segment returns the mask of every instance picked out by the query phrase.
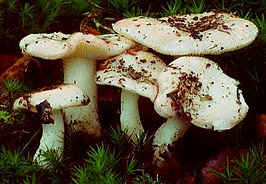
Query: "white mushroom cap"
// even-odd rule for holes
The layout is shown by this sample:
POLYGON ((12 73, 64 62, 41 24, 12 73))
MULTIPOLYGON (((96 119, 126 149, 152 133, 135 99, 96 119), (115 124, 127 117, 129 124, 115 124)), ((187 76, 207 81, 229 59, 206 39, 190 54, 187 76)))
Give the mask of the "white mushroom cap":
POLYGON ((206 129, 223 130, 229 129, 233 127, 238 123, 243 120, 248 111, 248 107, 244 100, 241 90, 238 87, 239 82, 223 73, 217 64, 210 60, 199 57, 190 57, 181 57, 170 63, 167 67, 160 75, 158 79, 159 91, 158 95, 154 103, 155 110, 162 116, 167 118, 178 117, 195 125, 206 129))
POLYGON ((242 48, 250 44, 256 37, 258 33, 258 29, 252 22, 235 16, 231 14, 219 12, 208 12, 208 13, 185 15, 171 16, 158 19, 146 17, 139 17, 124 19, 117 22, 113 25, 113 29, 120 34, 153 49, 158 52, 170 55, 186 55, 191 54, 195 55, 202 54, 218 54, 242 48))
POLYGON ((158 91, 157 86, 157 78, 166 65, 160 58, 153 54, 148 52, 142 51, 137 51, 133 54, 127 53, 121 54, 115 57, 109 59, 100 64, 99 69, 96 73, 95 79, 97 84, 105 85, 109 85, 118 87, 122 89, 121 94, 121 112, 120 117, 121 129, 134 141, 144 132, 139 115, 138 102, 139 95, 150 98, 151 101, 154 101, 158 91))
POLYGON ((67 47, 66 40, 72 35, 66 34, 64 34, 60 32, 56 32, 51 34, 49 33, 32 34, 28 35, 21 40, 19 44, 20 48, 22 49, 22 53, 25 55, 29 55, 45 59, 51 59, 53 60, 65 57, 71 52, 71 47, 67 47))
POLYGON ((100 64, 100 69, 96 73, 95 79, 97 84, 102 84, 115 86, 129 91, 151 99, 152 102, 157 94, 157 78, 166 65, 160 58, 153 54, 148 52, 142 51, 137 51, 134 55, 127 53, 125 53, 109 59, 100 64))
POLYGON ((59 32, 56 32, 47 34, 48 33, 31 34, 23 38, 20 42, 20 47, 25 55, 29 55, 45 59, 53 60, 68 57, 82 57, 92 59, 106 59, 112 56, 117 55, 121 53, 135 45, 137 43, 117 34, 109 34, 96 36, 91 34, 84 34, 80 32, 75 33, 70 35, 59 32))
POLYGON ((69 38, 68 42, 70 45, 75 47, 77 44, 77 48, 74 49, 78 52, 72 54, 70 57, 83 57, 91 59, 103 60, 122 53, 123 52, 133 47, 137 46, 137 43, 120 35, 116 34, 110 34, 100 35, 96 36, 91 34, 85 34, 78 32, 79 33, 75 33, 69 38))
POLYGON ((90 100, 86 94, 78 87, 74 85, 61 84, 61 85, 49 87, 45 87, 38 90, 22 96, 15 100, 13 107, 16 110, 28 110, 33 112, 37 112, 36 106, 45 101, 47 101, 50 105, 53 110, 63 109, 64 108, 76 106, 86 105, 88 104, 90 100))

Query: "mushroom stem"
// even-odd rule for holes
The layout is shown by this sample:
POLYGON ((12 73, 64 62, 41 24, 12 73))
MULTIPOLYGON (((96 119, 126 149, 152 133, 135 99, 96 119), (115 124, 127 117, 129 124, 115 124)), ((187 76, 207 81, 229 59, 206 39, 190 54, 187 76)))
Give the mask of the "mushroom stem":
POLYGON ((138 101, 139 95, 135 93, 133 93, 127 90, 122 89, 121 94, 121 116, 120 114, 121 130, 124 131, 134 142, 134 139, 139 137, 140 135, 144 133, 144 129, 141 123, 140 116, 139 117, 138 101))
POLYGON ((49 150, 53 150, 57 154, 58 158, 62 158, 64 147, 64 122, 61 110, 53 110, 51 115, 50 116, 53 120, 54 122, 50 124, 43 124, 42 127, 42 136, 41 138, 39 147, 36 152, 33 159, 34 160, 42 167, 46 168, 49 167, 49 163, 46 158, 42 155, 45 151, 49 150))
POLYGON ((165 162, 165 158, 161 157, 169 154, 169 158, 171 157, 170 155, 171 153, 169 149, 169 147, 173 146, 173 143, 179 140, 185 134, 186 130, 190 127, 191 123, 187 122, 184 122, 177 118, 168 118, 166 122, 161 125, 156 132, 154 136, 153 143, 154 154, 153 159, 154 163, 159 167, 162 167, 165 162))
POLYGON ((100 137, 101 133, 101 127, 99 121, 98 115, 97 92, 97 86, 94 80, 96 69, 96 60, 92 59, 82 58, 75 58, 66 58, 63 60, 64 68, 64 83, 74 84, 81 88, 89 97, 91 101, 88 105, 79 107, 71 107, 64 110, 66 123, 72 126, 75 130, 79 131, 83 131, 95 136, 96 137, 100 137))

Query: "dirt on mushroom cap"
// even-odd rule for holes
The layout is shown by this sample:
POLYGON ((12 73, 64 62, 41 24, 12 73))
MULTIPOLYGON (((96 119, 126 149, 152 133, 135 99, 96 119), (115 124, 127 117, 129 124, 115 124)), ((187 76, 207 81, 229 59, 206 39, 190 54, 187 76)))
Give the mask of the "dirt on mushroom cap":
POLYGON ((156 80, 159 74, 164 68, 166 65, 160 58, 153 54, 148 52, 141 51, 137 51, 134 55, 127 53, 125 53, 109 59, 100 64, 100 69, 97 71, 95 79, 96 79, 96 83, 101 84, 110 85, 122 88, 146 97, 153 99, 155 98, 157 91, 157 82, 156 80))
POLYGON ((224 74, 217 64, 210 60, 199 57, 181 57, 175 60, 171 63, 168 66, 160 75, 158 79, 159 88, 159 92, 154 103, 155 110, 162 116, 167 118, 174 117, 178 117, 195 125, 206 129, 223 130, 230 129, 238 123, 243 120, 248 111, 248 107, 245 101, 241 91, 238 87, 238 81, 224 74))
POLYGON ((52 60, 58 59, 64 57, 68 55, 70 51, 70 48, 66 46, 66 41, 70 36, 70 34, 64 34, 60 32, 56 32, 50 34, 46 33, 32 34, 28 35, 21 40, 19 44, 20 48, 21 48, 24 55, 28 55, 37 57, 45 59, 54 59, 52 60))
POLYGON ((24 55, 28 55, 46 59, 54 60, 62 58, 71 57, 82 57, 94 59, 107 59, 107 58, 121 53, 128 49, 137 45, 137 43, 122 36, 117 34, 109 34, 96 36, 91 34, 85 34, 78 32, 71 34, 64 34, 60 32, 53 33, 47 33, 31 34, 23 38, 20 42, 20 47, 24 55))
POLYGON ((89 97, 78 87, 74 85, 70 85, 62 84, 61 85, 46 87, 39 89, 28 94, 23 95, 17 99, 16 99, 14 103, 13 108, 17 110, 19 109, 24 110, 29 110, 37 113, 36 106, 45 101, 47 101, 53 110, 66 108, 69 107, 76 106, 80 106, 88 104, 90 101, 89 97))
POLYGON ((113 29, 120 34, 132 39, 163 54, 176 55, 185 55, 192 54, 196 55, 203 54, 218 54, 242 48, 250 44, 256 37, 258 33, 258 29, 252 22, 235 16, 231 14, 220 12, 208 12, 208 13, 166 17, 158 19, 146 17, 138 17, 120 20, 113 25, 113 29))

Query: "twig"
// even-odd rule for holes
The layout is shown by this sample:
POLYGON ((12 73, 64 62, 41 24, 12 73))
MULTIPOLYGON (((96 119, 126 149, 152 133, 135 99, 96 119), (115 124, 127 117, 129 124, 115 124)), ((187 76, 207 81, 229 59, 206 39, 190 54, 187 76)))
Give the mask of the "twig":
POLYGON ((26 144, 21 151, 22 154, 26 148, 35 137, 39 132, 41 129, 42 128, 38 129, 28 142, 26 144))

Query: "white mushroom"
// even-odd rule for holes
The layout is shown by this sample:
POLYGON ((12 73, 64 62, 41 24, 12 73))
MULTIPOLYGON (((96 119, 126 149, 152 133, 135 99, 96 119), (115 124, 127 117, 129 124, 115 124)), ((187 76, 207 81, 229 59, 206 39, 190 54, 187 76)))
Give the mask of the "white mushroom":
POLYGON ((155 110, 163 117, 178 117, 185 121, 189 121, 193 124, 202 128, 211 129, 220 131, 230 129, 243 120, 248 111, 248 107, 244 100, 241 90, 238 87, 239 82, 223 73, 220 67, 214 62, 208 59, 200 57, 188 57, 181 57, 171 62, 158 78, 159 92, 154 103, 155 110))
POLYGON ((36 160, 39 165, 45 168, 49 167, 44 156, 41 154, 45 151, 50 150, 54 150, 59 158, 62 158, 64 147, 64 123, 62 114, 60 110, 69 107, 87 105, 90 101, 87 95, 78 87, 74 85, 65 85, 61 84, 63 85, 42 88, 37 91, 24 95, 15 100, 13 107, 14 110, 26 110, 34 112, 39 113, 42 119, 45 123, 42 126, 42 135, 39 147, 34 156, 34 160, 36 160))
POLYGON ((66 35, 62 33, 42 34, 31 34, 22 39, 20 43, 20 47, 25 55, 29 55, 45 59, 49 59, 53 60, 62 58, 64 67, 64 83, 74 84, 80 87, 89 97, 91 101, 87 106, 68 108, 65 112, 65 119, 67 123, 73 125, 74 129, 84 131, 99 138, 101 133, 101 129, 97 113, 98 109, 97 102, 97 86, 94 81, 94 77, 96 68, 96 60, 106 59, 112 56, 115 56, 136 45, 136 43, 130 40, 116 34, 110 34, 97 36, 90 34, 85 34, 78 32, 71 35, 66 35))
POLYGON ((127 133, 132 138, 136 137, 131 134, 138 136, 144 132, 140 119, 139 114, 138 105, 138 101, 139 95, 149 98, 153 102, 158 92, 156 80, 159 74, 164 68, 165 64, 160 58, 153 54, 148 52, 142 51, 137 51, 133 54, 125 53, 109 59, 100 64, 100 68, 96 73, 95 79, 97 84, 106 85, 110 85, 122 88, 121 97, 121 114, 120 118, 121 124, 121 129, 127 133))
MULTIPOLYGON (((165 126, 171 126, 178 131, 168 133, 169 142, 160 143, 158 148, 158 141, 154 140, 155 150, 160 150, 154 156, 154 160, 158 166, 164 162, 163 154, 168 153, 168 149, 167 147, 172 145, 172 143, 182 136, 191 123, 201 128, 210 129, 221 131, 230 129, 243 120, 248 111, 248 107, 245 101, 241 91, 238 87, 239 82, 223 73, 217 64, 207 58, 187 56, 185 57, 181 57, 171 62, 159 76, 158 79, 159 92, 154 102, 154 107, 157 113, 166 118, 181 119, 178 121, 185 123, 185 125, 174 125, 173 122, 168 125, 162 125, 165 126)), ((161 126, 155 135, 162 131, 167 129, 161 126)))
POLYGON ((239 18, 234 15, 222 12, 207 12, 200 14, 182 15, 165 17, 157 19, 148 17, 137 17, 120 20, 113 25, 113 29, 120 34, 157 51, 161 53, 170 55, 205 54, 218 54, 242 48, 253 42, 258 33, 257 27, 251 22, 245 19, 239 18))
POLYGON ((170 148, 174 147, 173 143, 177 141, 181 138, 182 138, 188 128, 190 127, 191 123, 189 122, 184 121, 176 117, 172 117, 174 118, 167 118, 167 121, 160 126, 155 133, 154 136, 153 142, 152 142, 154 154, 153 152, 153 162, 157 167, 161 168, 163 167, 166 160, 165 157, 171 158, 172 157, 171 153, 170 148))

